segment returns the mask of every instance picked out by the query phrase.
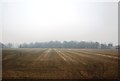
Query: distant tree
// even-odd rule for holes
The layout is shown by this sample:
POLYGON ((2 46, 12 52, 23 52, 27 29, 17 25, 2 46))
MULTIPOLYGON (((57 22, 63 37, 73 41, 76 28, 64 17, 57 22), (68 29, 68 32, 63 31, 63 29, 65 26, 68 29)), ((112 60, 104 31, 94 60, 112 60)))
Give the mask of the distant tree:
POLYGON ((112 48, 113 46, 112 42, 111 44, 110 42, 108 45, 108 48, 112 48))
MULTIPOLYGON (((118 45, 114 47, 117 48, 115 49, 120 49, 120 45, 118 45)), ((119 50, 119 51, 120 51, 120 50, 119 50)))
POLYGON ((2 43, 0 43, 0 48, 2 48, 2 43))
POLYGON ((12 43, 8 43, 7 45, 6 43, 6 48, 12 48, 13 47, 12 43))
POLYGON ((20 43, 19 48, 22 48, 22 45, 20 43))
POLYGON ((2 48, 6 48, 6 45, 5 45, 1 43, 2 47, 2 48))
POLYGON ((25 43, 24 43, 20 46, 23 48, 29 48, 27 44, 25 43))
POLYGON ((93 42, 79 41, 81 42, 73 41, 62 41, 64 42, 56 41, 50 41, 48 42, 38 42, 32 43, 32 42, 28 44, 26 43, 21 44, 20 43, 19 48, 88 48, 92 49, 90 48, 95 49, 102 48, 100 49, 112 48, 113 46, 110 42, 108 45, 104 44, 100 44, 99 42, 93 42))
POLYGON ((95 42, 95 48, 100 48, 100 46, 99 42, 95 42))
POLYGON ((66 41, 64 41, 62 45, 64 45, 61 47, 66 48, 68 47, 68 42, 66 41))
POLYGON ((105 44, 101 44, 101 48, 104 49, 108 48, 107 47, 107 45, 105 44))

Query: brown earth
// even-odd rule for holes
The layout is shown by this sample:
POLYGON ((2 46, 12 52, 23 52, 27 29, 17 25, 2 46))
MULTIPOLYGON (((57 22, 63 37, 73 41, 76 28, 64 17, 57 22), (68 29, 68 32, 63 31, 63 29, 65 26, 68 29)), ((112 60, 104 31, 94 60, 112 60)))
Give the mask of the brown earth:
POLYGON ((3 68, 2 77, 6 79, 27 79, 25 78, 32 79, 97 79, 95 78, 104 79, 114 79, 118 78, 118 73, 117 75, 118 69, 118 54, 117 50, 113 49, 90 49, 66 49, 48 48, 50 49, 44 48, 45 49, 37 48, 18 48, 14 49, 3 49, 2 52, 2 66, 3 68))

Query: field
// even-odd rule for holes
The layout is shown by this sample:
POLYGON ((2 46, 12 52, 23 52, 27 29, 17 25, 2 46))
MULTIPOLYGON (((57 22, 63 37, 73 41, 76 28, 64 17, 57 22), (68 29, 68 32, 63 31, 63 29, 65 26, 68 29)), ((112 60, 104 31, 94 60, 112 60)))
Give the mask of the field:
POLYGON ((2 52, 2 62, 3 72, 2 77, 6 79, 97 79, 95 78, 104 79, 116 79, 118 76, 117 71, 118 73, 118 51, 115 49, 66 49, 48 48, 50 49, 44 48, 45 49, 37 48, 18 48, 14 49, 10 48, 12 49, 3 49, 2 52))

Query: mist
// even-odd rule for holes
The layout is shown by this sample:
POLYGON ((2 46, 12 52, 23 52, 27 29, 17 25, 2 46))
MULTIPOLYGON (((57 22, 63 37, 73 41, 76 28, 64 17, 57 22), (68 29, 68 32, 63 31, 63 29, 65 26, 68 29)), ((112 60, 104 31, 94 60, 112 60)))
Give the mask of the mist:
POLYGON ((89 1, 84 2, 77 0, 20 0, 11 0, 7 1, 3 1, 1 5, 0 12, 2 12, 0 15, 0 22, 2 22, 0 28, 2 29, 2 33, 0 34, 1 40, 1 42, 6 43, 10 43, 8 42, 14 43, 18 43, 18 44, 26 42, 26 43, 40 41, 40 42, 53 41, 72 41, 70 40, 77 41, 97 41, 101 43, 113 43, 114 45, 118 44, 118 3, 116 2, 101 2, 89 1))

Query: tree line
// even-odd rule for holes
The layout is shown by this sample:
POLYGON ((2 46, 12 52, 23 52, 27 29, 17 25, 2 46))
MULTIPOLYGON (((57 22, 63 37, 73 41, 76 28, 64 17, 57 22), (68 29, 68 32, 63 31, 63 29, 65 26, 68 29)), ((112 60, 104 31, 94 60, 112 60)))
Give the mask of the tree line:
MULTIPOLYGON (((79 41, 81 42, 75 41, 62 41, 64 42, 56 41, 51 41, 47 42, 38 42, 32 43, 34 42, 28 43, 24 43, 17 46, 17 48, 84 48, 97 49, 95 48, 100 49, 106 49, 115 48, 119 48, 119 46, 113 46, 113 44, 111 43, 105 44, 97 42, 93 42, 79 41)), ((13 44, 11 43, 6 44, 0 43, 0 47, 3 48, 13 48, 13 44)))

